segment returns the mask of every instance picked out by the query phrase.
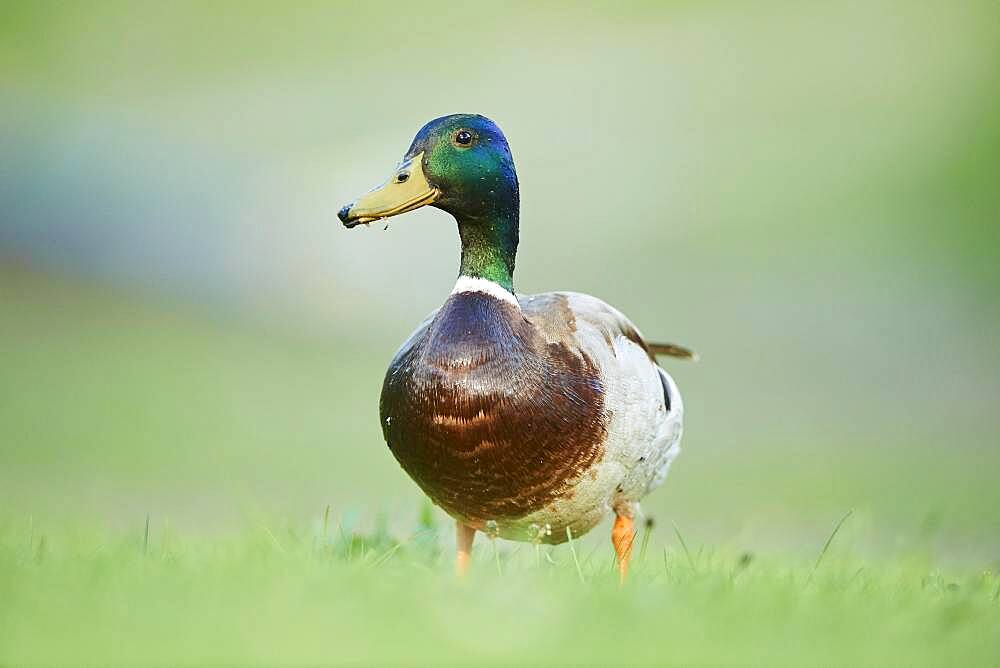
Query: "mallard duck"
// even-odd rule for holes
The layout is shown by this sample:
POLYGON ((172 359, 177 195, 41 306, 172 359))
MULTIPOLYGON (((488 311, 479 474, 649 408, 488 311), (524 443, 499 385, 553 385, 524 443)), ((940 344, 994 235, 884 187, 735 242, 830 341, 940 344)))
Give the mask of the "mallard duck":
POLYGON ((513 292, 513 276, 519 236, 519 186, 508 141, 495 123, 481 115, 455 114, 432 120, 420 129, 400 163, 386 182, 342 208, 337 215, 348 229, 431 205, 455 217, 462 246, 458 280, 444 304, 425 319, 402 345, 388 367, 381 394, 380 415, 384 439, 401 466, 433 502, 457 521, 457 571, 466 572, 476 531, 507 539, 555 544, 583 535, 613 511, 612 540, 621 577, 627 572, 640 498, 662 483, 680 447, 683 407, 676 384, 656 362, 656 354, 691 358, 694 354, 678 345, 646 343, 636 326, 617 310, 595 297, 568 291, 526 295, 513 292))

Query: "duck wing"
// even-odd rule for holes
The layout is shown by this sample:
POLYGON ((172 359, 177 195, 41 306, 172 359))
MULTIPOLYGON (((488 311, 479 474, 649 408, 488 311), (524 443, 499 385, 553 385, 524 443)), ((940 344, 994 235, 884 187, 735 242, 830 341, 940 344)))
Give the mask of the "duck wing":
POLYGON ((638 328, 624 314, 600 299, 583 293, 567 292, 550 292, 533 295, 517 295, 525 316, 545 332, 565 336, 567 332, 576 332, 576 320, 581 320, 601 333, 609 343, 617 336, 623 336, 640 346, 654 363, 657 356, 666 356, 698 362, 699 355, 687 347, 673 343, 648 342, 638 328))

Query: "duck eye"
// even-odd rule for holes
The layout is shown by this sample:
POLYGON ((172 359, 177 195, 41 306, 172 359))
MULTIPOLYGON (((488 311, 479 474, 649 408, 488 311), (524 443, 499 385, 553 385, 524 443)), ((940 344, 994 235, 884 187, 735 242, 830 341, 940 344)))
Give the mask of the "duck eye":
POLYGON ((403 173, 399 173, 396 178, 396 182, 399 183, 403 183, 408 179, 409 175, 408 173, 404 172, 403 173))
POLYGON ((455 142, 460 145, 467 146, 471 144, 473 139, 472 133, 467 130, 461 130, 455 134, 455 142))

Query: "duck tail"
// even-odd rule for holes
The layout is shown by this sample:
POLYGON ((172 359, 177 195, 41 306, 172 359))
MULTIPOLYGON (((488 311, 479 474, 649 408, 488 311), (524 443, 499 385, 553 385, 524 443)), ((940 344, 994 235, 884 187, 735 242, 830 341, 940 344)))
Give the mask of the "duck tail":
POLYGON ((668 356, 691 361, 698 361, 701 357, 694 351, 679 345, 670 343, 657 343, 651 342, 646 345, 653 356, 668 356))

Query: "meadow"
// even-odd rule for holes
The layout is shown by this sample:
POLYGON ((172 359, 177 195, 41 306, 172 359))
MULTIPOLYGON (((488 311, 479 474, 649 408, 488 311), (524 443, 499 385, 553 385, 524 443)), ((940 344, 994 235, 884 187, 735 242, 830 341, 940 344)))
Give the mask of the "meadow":
POLYGON ((496 554, 482 544, 470 579, 456 581, 438 543, 440 525, 423 526, 399 541, 379 533, 360 535, 338 526, 282 530, 261 526, 225 540, 199 541, 169 532, 148 538, 141 532, 55 536, 6 525, 0 555, 0 589, 4 598, 0 645, 4 665, 494 665, 582 665, 691 664, 992 665, 1000 652, 1000 577, 988 572, 941 572, 920 555, 879 563, 833 555, 816 563, 699 548, 694 552, 654 539, 641 548, 628 584, 619 588, 607 549, 579 553, 528 546, 496 554))
POLYGON ((554 548, 477 539, 471 576, 461 582, 452 574, 453 525, 418 495, 375 434, 351 433, 377 385, 377 359, 350 368, 351 352, 269 331, 256 323, 222 324, 199 312, 79 287, 22 271, 6 271, 3 292, 4 341, 6 381, 17 385, 2 409, 7 437, 30 439, 31 447, 8 451, 3 472, 5 513, 0 523, 0 665, 490 665, 745 664, 988 665, 1000 659, 1000 579, 994 544, 980 529, 995 520, 997 461, 975 453, 947 463, 912 458, 905 468, 872 451, 840 467, 822 455, 814 466, 780 466, 781 454, 772 451, 764 469, 746 462, 708 461, 692 447, 647 507, 651 525, 640 532, 631 579, 619 588, 605 524, 575 543, 554 548), (374 377, 356 399, 321 368, 350 369, 351 377, 374 377), (944 481, 965 471, 961 489, 944 481), (830 485, 827 475, 840 476, 848 485, 830 485))
POLYGON ((1000 663, 1000 353, 1000 188, 996 2, 750 3, 504 3, 500 6, 245 2, 144 4, 112 1, 99 3, 12 2, 0 28, 0 401, 0 665, 537 665, 700 664, 995 665, 1000 663), (383 375, 394 350, 451 289, 458 264, 454 222, 426 208, 372 229, 343 230, 335 211, 388 174, 421 124, 440 114, 472 111, 493 117, 509 138, 521 184, 522 224, 515 288, 526 293, 563 289, 592 293, 624 311, 648 337, 689 345, 702 355, 699 363, 666 362, 686 401, 684 448, 665 484, 648 498, 632 577, 620 588, 612 568, 609 523, 556 549, 477 538, 471 576, 462 582, 452 575, 453 526, 401 471, 382 440, 377 407, 383 375))

